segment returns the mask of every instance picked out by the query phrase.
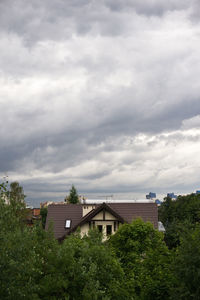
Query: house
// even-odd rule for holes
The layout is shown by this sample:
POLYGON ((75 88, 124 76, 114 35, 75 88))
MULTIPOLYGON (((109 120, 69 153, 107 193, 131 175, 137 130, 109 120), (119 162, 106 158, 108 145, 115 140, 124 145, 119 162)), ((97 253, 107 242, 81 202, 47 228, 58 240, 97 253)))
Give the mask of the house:
POLYGON ((34 222, 39 221, 41 220, 40 209, 41 208, 27 208, 27 212, 26 223, 28 226, 33 226, 34 224, 34 222))
POLYGON ((153 224, 156 229, 158 228, 158 214, 157 207, 156 203, 152 202, 145 202, 141 203, 135 202, 128 202, 119 202, 106 203, 104 202, 100 204, 95 203, 73 204, 53 204, 48 206, 48 211, 45 230, 47 230, 51 222, 53 223, 53 229, 55 238, 61 241, 68 235, 80 228, 80 232, 82 236, 88 233, 89 229, 96 227, 99 231, 103 233, 104 237, 108 236, 115 233, 119 229, 120 224, 127 223, 131 223, 133 219, 135 219, 139 217, 143 219, 144 222, 149 221, 153 224))

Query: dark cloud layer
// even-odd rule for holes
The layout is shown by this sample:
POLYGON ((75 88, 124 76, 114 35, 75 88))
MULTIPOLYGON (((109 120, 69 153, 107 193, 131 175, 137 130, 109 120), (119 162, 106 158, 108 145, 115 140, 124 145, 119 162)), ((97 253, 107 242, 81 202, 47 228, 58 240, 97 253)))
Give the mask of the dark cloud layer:
POLYGON ((8 0, 0 2, 0 24, 2 29, 8 33, 14 33, 23 37, 27 42, 31 44, 36 41, 41 40, 64 40, 70 38, 75 34, 80 35, 92 34, 111 35, 118 35, 122 33, 127 34, 129 20, 129 16, 137 19, 139 14, 148 18, 154 16, 161 17, 165 14, 176 11, 180 12, 189 10, 194 8, 196 1, 191 1, 187 0, 183 1, 179 0, 168 1, 152 0, 124 0, 114 1, 112 0, 98 1, 85 0, 87 1, 62 0, 49 2, 48 0, 41 1, 37 0, 33 1, 17 0, 15 1, 8 0))
POLYGON ((140 196, 153 189, 161 194, 170 190, 186 192, 198 188, 199 165, 198 150, 200 143, 200 104, 199 97, 200 83, 199 38, 200 26, 197 19, 198 11, 198 1, 159 1, 135 0, 115 1, 111 0, 99 1, 76 0, 70 1, 8 1, 0 1, 0 172, 1 176, 8 175, 11 180, 18 180, 24 185, 29 201, 39 204, 39 199, 62 199, 73 182, 82 193, 109 192, 114 193, 129 192, 136 196, 140 196))

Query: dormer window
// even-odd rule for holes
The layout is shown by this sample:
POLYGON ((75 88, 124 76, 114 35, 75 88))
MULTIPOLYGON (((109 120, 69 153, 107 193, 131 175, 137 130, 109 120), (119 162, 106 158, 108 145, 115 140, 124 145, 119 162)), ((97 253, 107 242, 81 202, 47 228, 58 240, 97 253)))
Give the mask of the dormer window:
POLYGON ((65 228, 68 229, 71 227, 71 220, 66 220, 65 224, 65 228))

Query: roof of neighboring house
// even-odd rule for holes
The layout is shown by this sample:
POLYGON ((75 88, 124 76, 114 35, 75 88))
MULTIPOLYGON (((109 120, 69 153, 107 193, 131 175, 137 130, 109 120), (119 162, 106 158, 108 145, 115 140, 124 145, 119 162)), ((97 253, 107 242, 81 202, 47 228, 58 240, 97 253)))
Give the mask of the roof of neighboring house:
POLYGON ((35 223, 33 222, 41 219, 40 210, 41 209, 35 208, 26 208, 27 215, 26 218, 26 224, 30 226, 31 226, 35 223))
POLYGON ((62 239, 68 234, 76 230, 78 226, 80 226, 89 221, 97 214, 102 210, 105 209, 113 215, 122 223, 126 222, 129 223, 135 218, 140 217, 145 221, 150 221, 154 225, 154 229, 158 227, 158 220, 157 205, 154 203, 132 203, 110 203, 96 204, 94 209, 82 218, 82 208, 85 204, 63 204, 57 205, 53 204, 48 206, 48 213, 46 223, 46 230, 52 220, 53 224, 54 232, 56 239, 62 239), (66 220, 71 220, 71 229, 65 229, 65 224, 66 220))
POLYGON ((80 204, 65 204, 57 205, 53 204, 48 206, 48 212, 47 216, 45 229, 48 229, 49 224, 52 222, 54 231, 55 238, 59 239, 60 238, 65 234, 67 234, 70 229, 66 229, 65 226, 65 221, 67 220, 71 220, 71 226, 73 227, 77 225, 80 221, 82 217, 82 205, 80 204))
POLYGON ((131 223, 133 219, 140 217, 145 221, 149 221, 154 225, 154 229, 158 227, 158 217, 157 204, 155 203, 109 203, 111 204, 107 204, 120 215, 126 222, 131 223))
POLYGON ((40 208, 33 208, 32 211, 33 216, 40 216, 40 208))

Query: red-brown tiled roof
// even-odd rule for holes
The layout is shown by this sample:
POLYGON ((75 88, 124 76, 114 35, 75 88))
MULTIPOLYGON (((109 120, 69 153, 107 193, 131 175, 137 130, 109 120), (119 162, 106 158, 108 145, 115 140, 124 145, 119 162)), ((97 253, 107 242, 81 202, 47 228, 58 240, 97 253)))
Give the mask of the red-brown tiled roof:
POLYGON ((33 208, 32 212, 33 216, 39 216, 40 214, 40 208, 33 208))
POLYGON ((155 203, 109 203, 111 204, 107 204, 120 215, 126 222, 131 223, 133 219, 135 219, 139 217, 144 221, 149 221, 153 224, 156 229, 158 228, 158 217, 157 204, 155 203))
MULTIPOLYGON (((50 221, 52 221, 54 230, 55 238, 62 239, 66 235, 74 230, 79 225, 87 221, 88 217, 93 216, 94 213, 100 209, 101 209, 102 205, 95 205, 96 209, 86 215, 86 216, 82 217, 82 208, 83 204, 65 204, 55 205, 53 204, 48 206, 48 213, 46 223, 46 229, 47 231, 50 221), (65 225, 66 220, 71 220, 71 228, 66 230, 65 225)), ((107 203, 103 205, 106 207, 110 207, 111 211, 118 216, 126 222, 131 223, 133 219, 140 217, 145 221, 150 221, 154 225, 154 229, 158 227, 158 218, 157 205, 154 203, 107 203)))
POLYGON ((71 227, 74 227, 81 220, 82 216, 82 205, 80 204, 71 204, 55 205, 53 204, 48 206, 48 212, 47 216, 45 229, 47 230, 50 223, 53 222, 53 229, 56 240, 57 239, 61 238, 63 235, 68 233, 69 229, 65 229, 65 224, 66 220, 71 220, 71 227))

